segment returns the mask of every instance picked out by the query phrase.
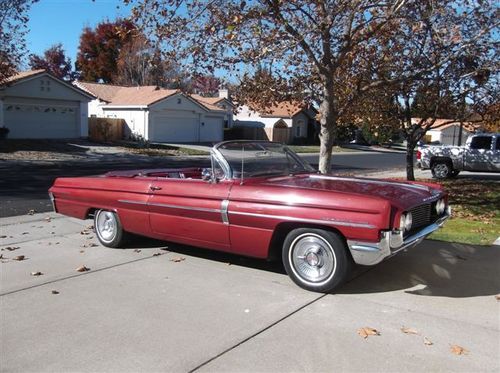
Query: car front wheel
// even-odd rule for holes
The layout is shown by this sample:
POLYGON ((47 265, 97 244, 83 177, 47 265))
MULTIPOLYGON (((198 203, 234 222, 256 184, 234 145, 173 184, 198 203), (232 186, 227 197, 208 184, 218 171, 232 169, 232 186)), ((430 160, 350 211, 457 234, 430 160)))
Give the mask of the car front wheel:
POLYGON ((343 283, 347 278, 350 272, 352 263, 347 251, 345 241, 336 233, 320 229, 306 228, 299 228, 291 231, 287 236, 284 242, 282 256, 283 263, 287 273, 294 282, 301 287, 307 290, 318 292, 330 292, 343 283))
POLYGON ((431 170, 434 177, 438 179, 444 179, 449 178, 452 174, 453 170, 450 164, 446 162, 437 162, 435 163, 434 163, 431 170))
POLYGON ((124 232, 119 219, 116 213, 111 211, 103 210, 99 210, 95 213, 94 220, 94 227, 98 238, 102 245, 115 248, 123 246, 126 240, 126 232, 124 232))

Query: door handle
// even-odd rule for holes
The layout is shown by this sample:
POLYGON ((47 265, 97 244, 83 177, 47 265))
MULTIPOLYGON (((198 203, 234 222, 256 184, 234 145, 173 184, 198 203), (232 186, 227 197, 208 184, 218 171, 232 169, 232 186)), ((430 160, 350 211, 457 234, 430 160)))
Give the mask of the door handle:
POLYGON ((158 186, 150 186, 150 190, 154 191, 158 190, 161 190, 162 188, 158 186))

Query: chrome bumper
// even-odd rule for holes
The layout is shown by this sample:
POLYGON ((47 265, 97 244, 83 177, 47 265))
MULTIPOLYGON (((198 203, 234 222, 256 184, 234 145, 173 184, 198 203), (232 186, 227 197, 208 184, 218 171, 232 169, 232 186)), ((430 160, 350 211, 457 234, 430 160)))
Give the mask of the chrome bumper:
POLYGON ((410 248, 420 243, 429 235, 441 227, 444 223, 451 215, 451 209, 448 205, 447 213, 435 222, 425 227, 416 233, 403 239, 403 232, 399 231, 382 231, 380 242, 364 242, 348 240, 347 243, 354 261, 358 264, 363 265, 374 265, 402 250, 410 248))

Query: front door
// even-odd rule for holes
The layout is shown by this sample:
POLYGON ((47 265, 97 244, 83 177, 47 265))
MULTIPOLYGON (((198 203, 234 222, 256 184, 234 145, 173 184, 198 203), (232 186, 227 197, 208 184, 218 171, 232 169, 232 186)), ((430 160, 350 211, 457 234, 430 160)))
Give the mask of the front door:
POLYGON ((151 184, 152 194, 148 203, 150 215, 150 223, 152 231, 159 234, 168 240, 182 242, 198 246, 220 249, 229 248, 229 230, 226 217, 227 201, 232 182, 228 181, 221 181, 216 183, 197 179, 158 178, 151 184))

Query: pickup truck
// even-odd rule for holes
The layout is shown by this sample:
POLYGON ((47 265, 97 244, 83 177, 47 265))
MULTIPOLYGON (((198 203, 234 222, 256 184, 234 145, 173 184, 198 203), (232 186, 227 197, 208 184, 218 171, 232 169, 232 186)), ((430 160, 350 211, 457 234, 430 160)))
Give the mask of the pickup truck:
POLYGON ((471 136, 467 140, 465 146, 425 146, 419 147, 416 155, 417 161, 417 167, 424 169, 431 169, 433 176, 438 179, 443 179, 457 176, 462 171, 495 172, 500 172, 500 133, 490 134, 483 133, 471 136))

